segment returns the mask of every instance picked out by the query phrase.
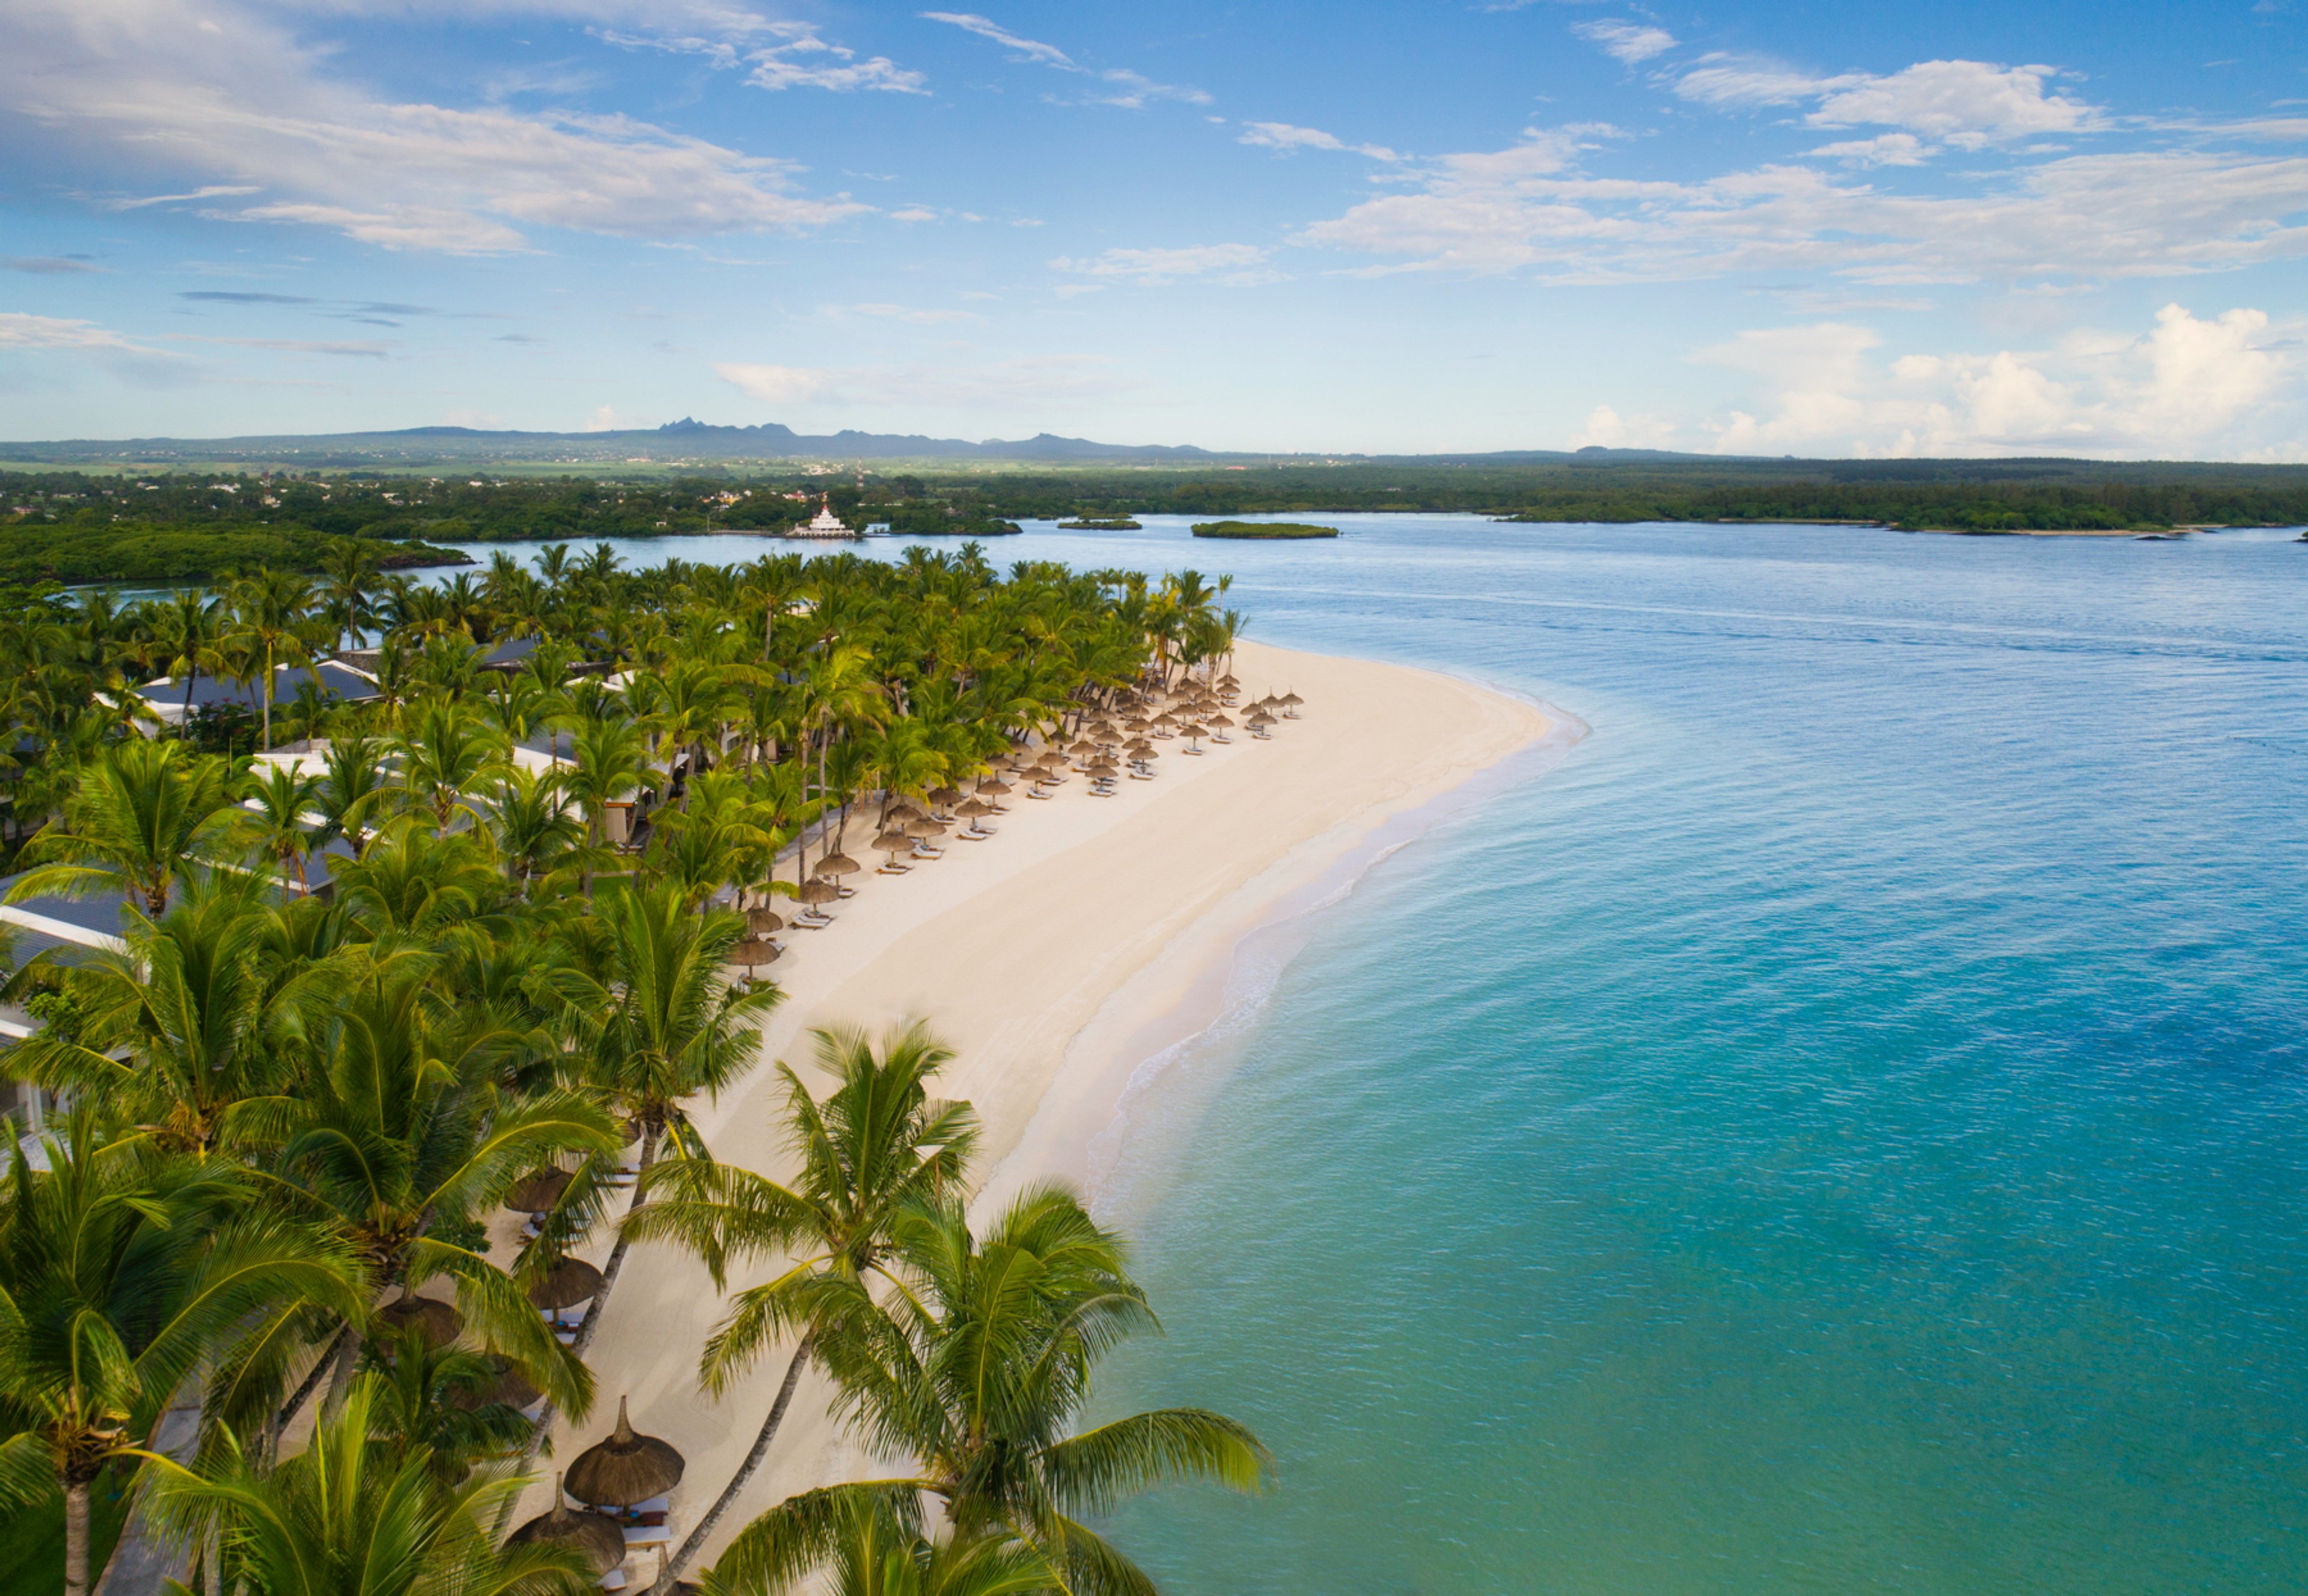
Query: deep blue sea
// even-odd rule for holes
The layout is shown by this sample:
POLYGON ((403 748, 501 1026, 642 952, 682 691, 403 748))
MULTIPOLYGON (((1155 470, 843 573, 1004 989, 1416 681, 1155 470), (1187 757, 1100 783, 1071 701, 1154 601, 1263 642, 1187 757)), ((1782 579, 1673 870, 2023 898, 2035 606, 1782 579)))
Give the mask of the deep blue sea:
MULTIPOLYGON (((1104 1407, 1199 1403, 1249 1420, 1277 1454, 1277 1483, 1261 1498, 1175 1489, 1126 1506, 1109 1527, 1175 1596, 1477 1596, 1480 1593, 2271 1592, 2308 1583, 2308 551, 2287 533, 2232 532, 2180 542, 1952 537, 1835 528, 1506 526, 1463 517, 1350 517, 1337 543, 1198 544, 1161 517, 1134 535, 1026 534, 992 554, 1229 574, 1256 639, 1436 666, 1541 697, 1592 728, 1559 767, 1444 821, 1327 908, 1262 1002, 1175 1062, 1136 1103, 1102 1207, 1129 1226, 1167 1336, 1131 1345, 1108 1364, 1104 1407)), ((749 558, 757 540, 630 546, 632 557, 749 558)))

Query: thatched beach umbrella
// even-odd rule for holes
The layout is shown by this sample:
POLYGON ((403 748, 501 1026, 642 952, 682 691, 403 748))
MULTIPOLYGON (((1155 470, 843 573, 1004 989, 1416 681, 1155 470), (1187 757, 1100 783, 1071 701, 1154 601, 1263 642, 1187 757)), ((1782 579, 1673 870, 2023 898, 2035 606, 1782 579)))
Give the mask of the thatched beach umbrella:
POLYGON ((839 852, 822 856, 812 868, 812 874, 819 876, 840 876, 858 871, 862 867, 857 861, 839 852))
POLYGON ((781 949, 767 938, 750 936, 741 940, 733 949, 733 961, 745 966, 750 974, 760 967, 776 961, 781 955, 781 949))
POLYGON ((995 811, 994 806, 976 797, 969 797, 957 806, 956 813, 964 818, 973 819, 995 811))
POLYGON ((1285 694, 1279 701, 1286 714, 1295 717, 1295 711, 1305 701, 1293 691, 1285 694))
POLYGON ((511 1360, 500 1354, 490 1354, 484 1360, 495 1372, 494 1381, 487 1386, 456 1391, 446 1398, 450 1404, 468 1412, 484 1405, 498 1404, 518 1410, 527 1408, 538 1402, 543 1394, 515 1369, 511 1360))
POLYGON ((463 1330, 462 1316, 452 1305, 432 1299, 407 1295, 382 1309, 378 1316, 394 1334, 414 1327, 428 1347, 439 1347, 454 1342, 463 1330))
POLYGON ((815 877, 802 885, 798 893, 799 900, 805 905, 814 906, 837 901, 840 896, 840 888, 831 879, 815 877))
POLYGON ((566 1492, 579 1500, 595 1506, 628 1506, 667 1493, 682 1479, 685 1464, 679 1452, 664 1440, 635 1432, 630 1425, 626 1399, 621 1396, 617 1424, 610 1437, 581 1453, 571 1463, 566 1479, 566 1492))
POLYGON ((783 928, 784 921, 772 910, 765 905, 747 911, 746 924, 749 934, 755 937, 766 937, 783 928))
POLYGON ((908 822, 902 829, 909 837, 917 839, 932 838, 943 835, 948 828, 945 823, 926 817, 922 817, 908 822))
POLYGON ((575 1258, 564 1258, 529 1288, 527 1294, 531 1304, 540 1309, 556 1311, 590 1300, 599 1292, 603 1278, 600 1271, 589 1262, 575 1258))
POLYGON ((941 786, 931 790, 928 795, 933 803, 941 807, 959 802, 964 795, 958 790, 950 786, 941 786))
POLYGON ((913 846, 913 839, 901 829, 893 829, 875 837, 869 845, 875 850, 893 854, 909 850, 913 846))
POLYGON ((532 1214, 544 1214, 550 1211, 564 1193, 573 1178, 569 1172, 556 1169, 545 1169, 531 1173, 515 1183, 504 1198, 504 1206, 510 1210, 532 1214))
POLYGON ((533 1544, 566 1548, 578 1552, 595 1578, 606 1575, 623 1563, 626 1551, 622 1530, 607 1518, 595 1514, 573 1512, 564 1505, 561 1477, 556 1475, 552 1510, 523 1524, 509 1537, 509 1543, 533 1544))
POLYGON ((1012 785, 995 776, 988 776, 978 782, 977 790, 979 794, 992 794, 997 796, 1007 794, 1014 790, 1012 785))

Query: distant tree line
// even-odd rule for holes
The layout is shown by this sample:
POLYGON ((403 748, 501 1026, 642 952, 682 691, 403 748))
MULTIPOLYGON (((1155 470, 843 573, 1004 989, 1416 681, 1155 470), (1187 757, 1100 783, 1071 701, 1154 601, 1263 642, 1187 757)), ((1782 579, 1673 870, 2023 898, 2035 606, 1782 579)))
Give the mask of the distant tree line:
POLYGON ((1512 463, 1482 459, 1123 469, 1110 467, 997 471, 741 474, 714 469, 617 479, 554 476, 431 476, 344 474, 0 472, 0 581, 198 580, 255 564, 316 571, 340 539, 400 544, 379 559, 385 567, 446 562, 443 544, 669 536, 726 531, 781 533, 827 502, 852 528, 884 522, 901 536, 989 537, 1030 519, 1110 520, 1149 512, 1214 519, 1271 512, 1463 511, 1529 521, 1857 521, 1972 530, 2158 528, 2182 524, 2308 524, 2308 468, 2063 460, 1778 461, 1605 457, 1512 463))

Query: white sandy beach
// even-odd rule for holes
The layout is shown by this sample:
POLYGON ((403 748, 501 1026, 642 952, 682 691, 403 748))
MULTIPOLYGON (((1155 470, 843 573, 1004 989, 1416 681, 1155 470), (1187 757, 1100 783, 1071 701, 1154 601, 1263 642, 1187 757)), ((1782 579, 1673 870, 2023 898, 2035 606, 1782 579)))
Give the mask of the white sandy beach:
MULTIPOLYGON (((1249 696, 1294 690, 1306 700, 1301 719, 1279 722, 1271 742, 1236 738, 1193 759, 1182 740, 1162 744, 1158 780, 1124 783, 1114 799, 1093 799, 1078 776, 1047 803, 1012 794, 990 842, 946 841, 945 856, 899 878, 866 874, 830 929, 784 932, 788 954, 772 970, 788 998, 764 1031, 764 1067, 697 1119, 718 1158, 774 1172, 781 1167, 773 1058, 807 1070, 809 1026, 927 1020, 959 1056, 943 1075, 945 1094, 972 1101, 985 1122, 979 1176, 1001 1191, 1040 1175, 1081 1176, 1089 1138, 1106 1126, 1134 1062, 1192 1029, 1242 935, 1290 906, 1389 818, 1414 810, 1547 734, 1551 721, 1533 707, 1431 672, 1242 645, 1234 666, 1249 696)), ((580 1427, 557 1426, 553 1453, 564 1461, 609 1430, 621 1395, 630 1395, 635 1428, 673 1442, 687 1461, 671 1514, 676 1542, 719 1490, 748 1447, 784 1369, 779 1355, 719 1403, 697 1390, 696 1359, 722 1305, 701 1267, 661 1246, 630 1255, 588 1357, 599 1379, 596 1412, 580 1427)), ((824 1393, 805 1382, 766 1462, 693 1567, 703 1566, 753 1514, 792 1492, 857 1473, 866 1463, 824 1414, 824 1393)), ((522 1502, 516 1523, 548 1506, 549 1478, 522 1502)), ((628 1567, 637 1582, 654 1574, 654 1558, 637 1555, 628 1567)), ((853 819, 853 850, 867 830, 853 819)))

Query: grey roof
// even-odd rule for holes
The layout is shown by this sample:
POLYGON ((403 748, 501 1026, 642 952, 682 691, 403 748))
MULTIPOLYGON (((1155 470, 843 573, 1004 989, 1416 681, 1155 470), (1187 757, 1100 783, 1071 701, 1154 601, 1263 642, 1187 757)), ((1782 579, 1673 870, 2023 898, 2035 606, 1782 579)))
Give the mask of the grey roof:
MULTIPOLYGON (((330 660, 313 666, 288 666, 278 669, 273 677, 272 698, 276 705, 292 701, 305 681, 315 677, 325 692, 345 701, 365 701, 379 696, 375 682, 359 673, 330 660)), ((202 673, 191 678, 191 703, 195 709, 220 703, 236 703, 254 712, 262 708, 259 685, 253 678, 245 682, 202 673)), ((143 686, 144 696, 159 707, 180 706, 185 702, 185 682, 164 677, 143 686)))
POLYGON ((521 637, 504 639, 488 649, 478 662, 484 668, 516 668, 534 654, 538 640, 533 637, 521 637))
MULTIPOLYGON (((5 905, 9 908, 44 918, 95 936, 117 938, 123 935, 133 897, 126 894, 102 894, 82 897, 44 896, 5 905)), ((6 896, 22 878, 21 873, 0 878, 0 904, 5 903, 6 896)), ((19 929, 19 949, 25 948, 28 939, 40 935, 43 941, 53 940, 30 929, 19 929)))

